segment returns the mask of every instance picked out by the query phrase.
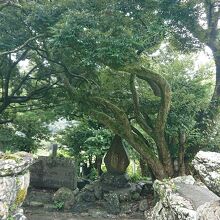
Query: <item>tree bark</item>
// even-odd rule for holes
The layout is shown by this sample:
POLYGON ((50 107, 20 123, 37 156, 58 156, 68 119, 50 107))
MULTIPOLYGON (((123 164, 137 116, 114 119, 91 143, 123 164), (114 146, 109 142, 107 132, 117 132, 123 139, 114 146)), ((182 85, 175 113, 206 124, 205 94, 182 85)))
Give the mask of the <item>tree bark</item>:
POLYGON ((174 175, 173 162, 169 151, 164 132, 171 101, 171 90, 169 85, 167 81, 163 77, 158 74, 143 67, 138 68, 128 68, 128 70, 131 74, 130 83, 131 90, 133 98, 135 114, 137 121, 144 131, 153 138, 156 144, 159 158, 162 163, 167 174, 171 177, 174 175), (161 97, 160 105, 156 119, 153 128, 150 124, 146 119, 142 117, 142 112, 140 112, 138 94, 135 87, 135 76, 147 82, 151 87, 155 95, 161 97), (154 90, 156 86, 157 90, 154 90))
POLYGON ((146 145, 139 136, 133 135, 135 136, 128 137, 126 138, 127 142, 133 146, 136 151, 140 154, 143 160, 144 161, 146 162, 152 171, 153 174, 156 178, 161 180, 162 179, 169 177, 163 165, 159 159, 160 158, 157 158, 155 154, 153 154, 147 150, 147 146, 146 145))
POLYGON ((141 172, 141 176, 144 177, 149 176, 149 172, 148 167, 145 161, 141 158, 140 157, 139 161, 141 172))
POLYGON ((154 140, 157 146, 158 152, 159 157, 161 162, 163 165, 166 172, 169 177, 173 177, 174 175, 173 161, 172 160, 168 147, 164 134, 160 132, 155 131, 155 135, 154 140))
POLYGON ((185 163, 184 157, 185 153, 185 143, 186 139, 185 132, 182 130, 180 130, 179 133, 179 148, 178 163, 178 173, 181 177, 182 176, 186 174, 185 163))
MULTIPOLYGON (((213 115, 214 117, 216 113, 218 116, 219 111, 220 99, 220 55, 218 55, 220 52, 220 51, 215 51, 217 52, 213 52, 214 59, 216 68, 216 78, 215 87, 211 102, 210 111, 214 112, 213 113, 213 115)), ((214 118, 216 118, 215 116, 214 118)))
POLYGON ((145 142, 145 137, 133 131, 130 122, 126 113, 115 105, 104 99, 97 97, 90 98, 90 102, 93 102, 94 109, 91 109, 91 114, 100 122, 107 126, 116 134, 117 134, 126 140, 139 153, 149 166, 152 170, 153 174, 156 178, 161 179, 169 177, 173 177, 174 173, 173 165, 171 156, 166 141, 164 132, 168 113, 169 111, 171 99, 171 91, 168 83, 163 77, 156 73, 152 71, 148 70, 143 67, 137 67, 129 68, 123 73, 132 74, 130 83, 134 105, 136 122, 139 124, 146 134, 152 137, 156 143, 158 155, 155 153, 154 149, 145 142), (138 95, 135 87, 134 80, 135 75, 139 78, 148 82, 151 81, 160 89, 161 100, 159 110, 153 126, 151 127, 149 123, 140 111, 139 104, 138 95))
POLYGON ((96 156, 95 165, 95 167, 97 171, 99 176, 101 176, 103 172, 101 167, 102 163, 102 156, 96 156))

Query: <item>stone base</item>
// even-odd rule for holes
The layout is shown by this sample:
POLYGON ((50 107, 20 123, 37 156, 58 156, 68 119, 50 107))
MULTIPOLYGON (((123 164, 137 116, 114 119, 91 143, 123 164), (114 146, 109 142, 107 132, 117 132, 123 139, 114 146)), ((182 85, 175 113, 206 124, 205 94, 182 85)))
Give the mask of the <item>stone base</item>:
POLYGON ((116 174, 104 173, 101 177, 100 182, 104 191, 106 189, 108 192, 112 187, 112 189, 125 188, 129 186, 129 178, 127 174, 116 174))

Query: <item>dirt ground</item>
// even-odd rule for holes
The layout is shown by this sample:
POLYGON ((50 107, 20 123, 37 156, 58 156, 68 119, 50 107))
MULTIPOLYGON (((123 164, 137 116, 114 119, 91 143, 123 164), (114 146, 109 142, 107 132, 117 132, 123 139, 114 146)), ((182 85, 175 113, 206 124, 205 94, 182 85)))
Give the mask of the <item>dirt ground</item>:
POLYGON ((28 219, 29 220, 106 220, 104 219, 108 220, 112 219, 113 220, 142 220, 144 219, 140 217, 134 218, 125 218, 121 217, 113 218, 115 217, 103 218, 94 218, 87 216, 73 214, 69 212, 46 212, 45 210, 41 209, 26 209, 25 212, 25 214, 28 219))

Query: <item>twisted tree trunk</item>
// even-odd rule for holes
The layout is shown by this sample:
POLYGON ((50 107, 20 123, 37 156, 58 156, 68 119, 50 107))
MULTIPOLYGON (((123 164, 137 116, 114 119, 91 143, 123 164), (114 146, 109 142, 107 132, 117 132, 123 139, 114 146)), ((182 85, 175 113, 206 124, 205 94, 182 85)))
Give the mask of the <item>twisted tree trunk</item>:
POLYGON ((93 108, 90 110, 92 115, 100 122, 108 127, 116 134, 117 134, 123 138, 140 154, 143 159, 149 166, 153 174, 157 179, 161 179, 174 176, 173 163, 164 134, 167 117, 169 111, 171 99, 171 93, 169 85, 165 79, 158 74, 141 67, 139 68, 130 68, 126 70, 126 73, 131 75, 130 83, 134 107, 135 118, 135 122, 141 127, 143 131, 141 131, 133 126, 129 120, 125 112, 112 103, 100 97, 91 97, 89 102, 93 104, 93 108), (148 82, 155 94, 161 97, 159 110, 155 121, 151 121, 150 117, 146 113, 141 112, 139 105, 139 101, 138 94, 135 87, 135 77, 137 77, 148 82), (157 148, 157 153, 155 150, 148 142, 145 137, 146 134, 153 139, 157 148), (145 135, 143 135, 144 131, 145 135))

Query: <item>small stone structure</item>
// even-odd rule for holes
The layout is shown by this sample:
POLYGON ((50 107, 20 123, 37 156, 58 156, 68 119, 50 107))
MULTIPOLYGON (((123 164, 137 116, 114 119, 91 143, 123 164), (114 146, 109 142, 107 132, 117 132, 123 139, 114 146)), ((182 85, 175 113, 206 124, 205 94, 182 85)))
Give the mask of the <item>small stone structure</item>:
POLYGON ((115 174, 124 174, 129 164, 130 163, 129 158, 125 149, 122 142, 122 138, 120 136, 116 135, 115 136, 109 149, 104 159, 104 160, 108 173, 115 174))
POLYGON ((192 164, 197 173, 201 179, 201 180, 208 188, 219 196, 220 196, 220 153, 213 152, 209 152, 199 151, 192 162, 192 164))
MULTIPOLYGON (((220 198, 212 192, 204 185, 195 181, 195 179, 191 176, 182 176, 184 177, 179 177, 169 180, 160 181, 156 180, 154 183, 154 189, 158 196, 159 200, 153 210, 151 214, 151 219, 156 220, 175 220, 173 219, 182 220, 219 220, 220 212, 220 198)), ((150 219, 148 215, 148 219, 150 219)))
POLYGON ((8 154, 0 153, 0 219, 3 220, 9 219, 11 218, 15 220, 24 220, 27 218, 23 214, 23 209, 22 211, 21 206, 26 196, 30 178, 30 174, 28 170, 29 166, 35 161, 32 155, 24 152, 20 152, 13 154, 8 154))
POLYGON ((126 173, 126 170, 130 163, 128 155, 122 142, 122 138, 120 136, 116 135, 115 135, 112 142, 110 147, 104 159, 105 167, 106 165, 107 172, 102 175, 100 180, 103 186, 106 188, 112 189, 113 192, 115 189, 128 187, 129 183, 129 179, 126 173))
POLYGON ((77 178, 76 165, 73 159, 65 158, 59 158, 47 157, 41 156, 36 163, 31 166, 30 169, 31 173, 31 177, 30 182, 31 186, 38 188, 42 188, 57 189, 61 187, 66 187, 72 190, 76 189, 77 183, 77 178))

